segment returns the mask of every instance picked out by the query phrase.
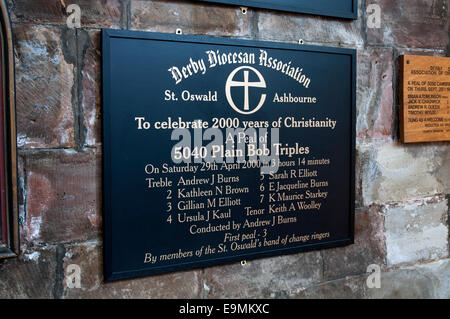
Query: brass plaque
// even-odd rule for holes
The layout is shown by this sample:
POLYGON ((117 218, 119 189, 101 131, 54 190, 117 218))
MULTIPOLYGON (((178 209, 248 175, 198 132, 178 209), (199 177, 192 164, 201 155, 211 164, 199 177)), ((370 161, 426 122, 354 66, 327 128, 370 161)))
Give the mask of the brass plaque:
POLYGON ((400 92, 400 120, 401 140, 405 143, 442 141, 450 141, 450 58, 425 56, 404 55, 400 57, 400 82, 399 86, 400 92))

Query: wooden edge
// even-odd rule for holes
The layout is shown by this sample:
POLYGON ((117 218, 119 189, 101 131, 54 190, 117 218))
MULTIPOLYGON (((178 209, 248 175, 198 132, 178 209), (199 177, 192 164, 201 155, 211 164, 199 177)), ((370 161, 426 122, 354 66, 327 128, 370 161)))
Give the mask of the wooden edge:
MULTIPOLYGON (((5 127, 6 121, 6 109, 5 111, 6 103, 6 99, 4 95, 6 91, 4 77, 0 76, 0 120, 0 154, 3 156, 0 156, 0 192, 1 214, 0 218, 1 222, 1 232, 0 241, 2 244, 10 242, 8 227, 8 210, 6 197, 7 193, 6 192, 7 186, 5 173, 7 169, 6 158, 6 143, 7 145, 6 136, 7 128, 5 127)), ((0 32, 0 50, 1 48, 0 57, 0 75, 4 74, 5 67, 3 58, 4 56, 4 40, 3 32, 0 32)))
POLYGON ((7 91, 5 95, 5 109, 8 117, 4 119, 9 121, 9 125, 7 125, 7 140, 6 138, 7 146, 6 159, 8 167, 6 171, 6 179, 9 185, 7 188, 7 203, 9 211, 8 214, 8 230, 10 239, 9 244, 10 253, 0 254, 0 258, 5 257, 12 257, 19 254, 18 202, 17 163, 16 119, 15 96, 14 56, 13 45, 13 38, 7 4, 5 0, 0 0, 0 6, 5 39, 4 43, 5 47, 4 70, 5 88, 7 91))
POLYGON ((405 57, 404 55, 400 55, 398 60, 399 62, 399 78, 398 87, 399 101, 399 105, 400 135, 400 139, 402 143, 405 143, 404 124, 404 71, 404 61, 405 57))

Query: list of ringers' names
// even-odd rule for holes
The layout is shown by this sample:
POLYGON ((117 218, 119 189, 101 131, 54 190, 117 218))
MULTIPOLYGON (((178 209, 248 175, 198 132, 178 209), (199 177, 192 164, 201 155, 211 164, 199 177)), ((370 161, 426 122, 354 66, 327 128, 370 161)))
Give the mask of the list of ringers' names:
POLYGON ((401 117, 401 138, 404 143, 416 142, 450 141, 450 58, 441 57, 404 55, 400 57, 400 77, 401 83, 400 87, 401 117))
MULTIPOLYGON (((143 264, 155 264, 172 260, 209 255, 213 256, 233 252, 246 253, 258 248, 269 248, 278 249, 295 244, 304 244, 312 241, 316 242, 330 238, 330 232, 297 233, 291 232, 281 235, 279 230, 273 231, 283 225, 302 223, 302 219, 305 214, 320 214, 323 206, 329 195, 329 182, 321 173, 324 167, 332 165, 331 158, 319 158, 315 156, 314 149, 308 145, 304 145, 300 139, 294 143, 275 143, 271 145, 268 135, 258 136, 257 131, 252 135, 247 135, 243 130, 229 137, 235 142, 245 144, 245 152, 241 149, 229 149, 225 146, 213 146, 210 150, 210 158, 221 161, 195 161, 205 156, 205 146, 192 148, 188 147, 173 147, 173 158, 188 160, 177 165, 171 161, 159 164, 148 162, 143 169, 143 184, 148 191, 160 195, 166 209, 159 217, 161 221, 170 225, 182 225, 182 231, 188 236, 204 236, 211 233, 220 234, 221 241, 185 250, 181 249, 172 252, 154 254, 150 251, 145 252, 142 257, 143 264), (262 165, 275 165, 279 169, 269 174, 260 174, 262 165), (268 155, 271 151, 274 156, 268 163, 264 163, 257 157, 251 160, 252 156, 268 155), (244 199, 251 193, 257 193, 258 200, 250 203, 244 199), (253 171, 251 175, 260 177, 246 182, 242 176, 248 174, 247 170, 253 171), (239 161, 236 159, 243 156, 248 160, 239 161), (266 139, 261 147, 261 139, 266 139)), ((210 128, 210 123, 200 120, 185 122, 181 117, 153 123, 144 117, 135 117, 136 129, 140 130, 145 128, 166 129, 180 128, 205 129, 210 128)), ((283 128, 314 128, 334 130, 337 122, 333 119, 297 118, 289 116, 278 120, 276 125, 283 128)), ((240 123, 237 118, 223 121, 248 127, 271 128, 271 123, 264 121, 240 123)))

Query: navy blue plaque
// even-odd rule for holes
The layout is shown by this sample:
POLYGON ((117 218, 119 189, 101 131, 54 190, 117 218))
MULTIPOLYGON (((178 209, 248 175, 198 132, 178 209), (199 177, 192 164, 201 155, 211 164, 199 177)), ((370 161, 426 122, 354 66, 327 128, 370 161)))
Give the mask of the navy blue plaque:
POLYGON ((350 19, 357 19, 357 13, 358 9, 357 0, 248 0, 244 1, 238 0, 199 0, 197 1, 211 2, 241 6, 260 8, 284 11, 319 15, 350 19))
POLYGON ((354 236, 355 79, 356 50, 208 37, 111 30, 103 30, 103 196, 105 281, 163 273, 351 244, 354 236))

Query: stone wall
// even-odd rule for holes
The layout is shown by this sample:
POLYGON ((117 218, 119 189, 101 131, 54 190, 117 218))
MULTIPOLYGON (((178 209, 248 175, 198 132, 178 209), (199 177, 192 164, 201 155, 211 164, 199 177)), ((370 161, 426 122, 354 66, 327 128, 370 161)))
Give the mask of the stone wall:
POLYGON ((354 21, 252 9, 245 14, 237 7, 183 1, 103 0, 9 0, 15 47, 19 175, 20 179, 21 253, 19 258, 0 261, 0 298, 34 297, 45 298, 226 298, 234 297, 307 298, 450 297, 450 272, 448 220, 448 203, 450 191, 450 143, 402 145, 399 140, 397 84, 398 80, 397 56, 403 53, 444 56, 450 53, 449 0, 359 0, 359 19, 354 21), (101 108, 100 99, 101 61, 100 28, 111 28, 174 33, 178 27, 185 33, 295 43, 301 38, 308 44, 354 48, 358 49, 357 111, 356 243, 352 246, 252 261, 246 266, 235 264, 104 284, 102 280, 101 143, 101 108), (70 264, 78 264, 82 270, 81 289, 68 289, 65 283, 65 269, 70 264), (373 3, 381 6, 382 20, 381 29, 367 28, 366 6, 373 3), (82 16, 80 29, 68 29, 65 5, 80 4, 82 16), (367 267, 377 263, 382 269, 380 289, 366 287, 367 267))

